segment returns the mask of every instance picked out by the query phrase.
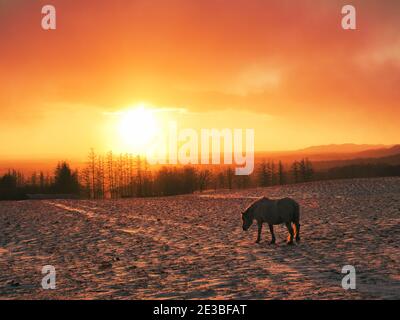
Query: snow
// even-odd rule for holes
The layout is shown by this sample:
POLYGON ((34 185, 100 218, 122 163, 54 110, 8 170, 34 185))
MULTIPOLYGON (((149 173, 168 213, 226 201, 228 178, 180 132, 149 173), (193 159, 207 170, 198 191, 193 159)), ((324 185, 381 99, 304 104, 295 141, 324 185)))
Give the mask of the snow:
POLYGON ((400 178, 378 178, 317 182, 276 187, 239 190, 224 190, 193 195, 157 198, 107 200, 32 200, 16 202, 0 202, 0 298, 5 299, 321 299, 400 299, 400 178), (302 243, 292 246, 285 245, 287 230, 283 227, 276 227, 277 245, 269 245, 270 236, 267 225, 263 228, 262 242, 256 245, 256 225, 247 232, 242 232, 240 212, 261 195, 276 198, 291 196, 301 204, 302 243), (349 264, 355 266, 357 274, 357 289, 347 291, 341 288, 342 267, 349 264), (40 285, 42 279, 41 268, 45 265, 54 265, 57 273, 55 290, 43 290, 40 285))

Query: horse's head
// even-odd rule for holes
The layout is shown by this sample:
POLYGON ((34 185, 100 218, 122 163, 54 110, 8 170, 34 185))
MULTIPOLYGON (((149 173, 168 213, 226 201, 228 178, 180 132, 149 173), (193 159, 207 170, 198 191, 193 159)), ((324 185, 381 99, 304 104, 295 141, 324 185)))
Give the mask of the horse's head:
POLYGON ((253 222, 253 220, 250 216, 248 210, 246 210, 246 211, 242 213, 242 219, 243 223, 242 227, 244 231, 247 231, 249 229, 253 222))

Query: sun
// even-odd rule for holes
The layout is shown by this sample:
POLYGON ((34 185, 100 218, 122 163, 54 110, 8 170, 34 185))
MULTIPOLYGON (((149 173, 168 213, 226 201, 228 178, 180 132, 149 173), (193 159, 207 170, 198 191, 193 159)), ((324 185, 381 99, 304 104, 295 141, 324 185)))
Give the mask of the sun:
POLYGON ((131 108, 121 112, 118 125, 118 131, 122 144, 122 148, 128 152, 136 154, 141 154, 145 153, 147 148, 149 148, 151 144, 157 136, 159 132, 159 125, 158 120, 153 110, 142 105, 140 105, 134 108, 131 108))

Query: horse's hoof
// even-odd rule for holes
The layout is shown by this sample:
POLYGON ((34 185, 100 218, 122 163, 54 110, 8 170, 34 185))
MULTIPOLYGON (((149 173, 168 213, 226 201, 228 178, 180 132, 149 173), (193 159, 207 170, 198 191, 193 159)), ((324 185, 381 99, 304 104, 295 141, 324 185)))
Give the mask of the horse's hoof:
POLYGON ((296 241, 298 244, 300 242, 300 238, 297 238, 296 241))
POLYGON ((254 242, 257 244, 260 243, 260 240, 258 240, 254 242))
POLYGON ((288 243, 287 241, 287 245, 293 245, 293 241, 289 241, 288 243))

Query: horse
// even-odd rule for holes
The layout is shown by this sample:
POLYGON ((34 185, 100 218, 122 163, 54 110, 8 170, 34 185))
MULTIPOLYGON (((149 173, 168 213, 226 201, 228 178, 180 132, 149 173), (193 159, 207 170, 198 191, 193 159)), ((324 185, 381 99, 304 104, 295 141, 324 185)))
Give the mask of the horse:
POLYGON ((259 243, 261 239, 262 226, 264 222, 268 223, 272 238, 270 244, 275 244, 275 237, 273 227, 274 225, 285 224, 288 230, 289 234, 287 241, 287 245, 293 245, 294 231, 292 227, 292 222, 295 229, 295 236, 296 242, 300 242, 300 206, 296 201, 290 198, 286 198, 273 200, 264 197, 253 202, 242 214, 243 230, 247 231, 256 219, 258 226, 258 234, 256 243, 259 243))

